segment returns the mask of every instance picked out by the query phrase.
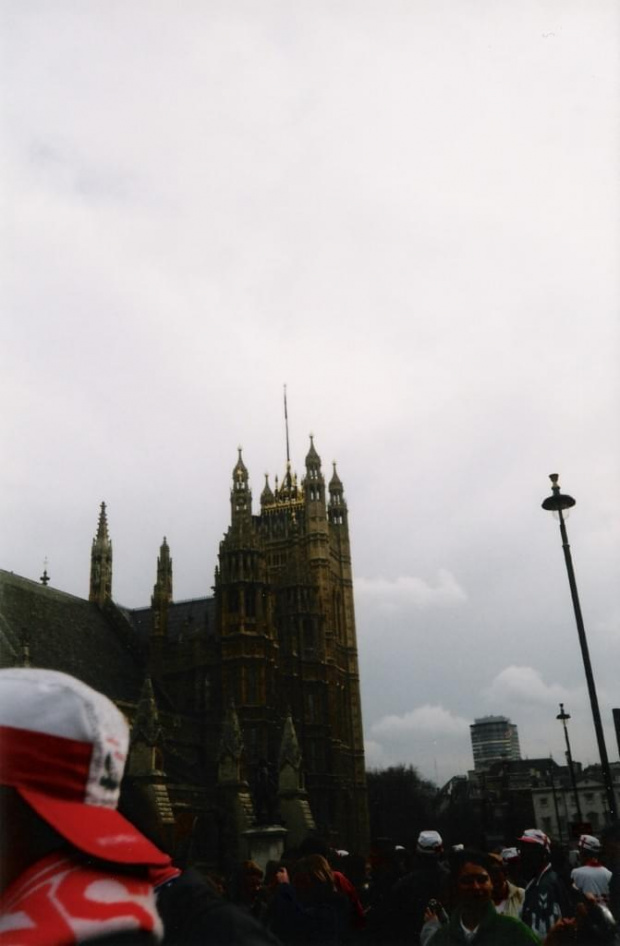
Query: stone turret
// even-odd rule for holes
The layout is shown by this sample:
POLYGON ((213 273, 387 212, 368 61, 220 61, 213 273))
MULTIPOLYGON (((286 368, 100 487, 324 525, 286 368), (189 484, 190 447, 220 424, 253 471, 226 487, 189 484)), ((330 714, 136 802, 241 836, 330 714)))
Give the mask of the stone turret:
POLYGON ((326 539, 328 530, 326 507, 325 480, 321 468, 321 457, 317 454, 312 434, 310 440, 310 448, 305 459, 306 472, 303 483, 304 487, 305 512, 308 532, 317 535, 317 540, 313 542, 312 555, 321 557, 326 553, 320 543, 319 535, 326 539))
POLYGON ((90 587, 89 600, 97 604, 101 607, 112 598, 112 544, 109 537, 105 502, 101 502, 100 512, 96 537, 93 540, 91 554, 90 587))
POLYGON ((233 483, 230 496, 231 502, 231 524, 233 528, 241 528, 251 522, 252 508, 252 495, 249 486, 249 480, 248 471, 242 459, 242 448, 238 447, 238 459, 232 474, 233 483))
POLYGON ((347 507, 344 498, 344 494, 343 485, 337 472, 336 463, 333 461, 333 474, 329 483, 329 492, 330 496, 329 505, 329 519, 331 524, 347 527, 347 507))
POLYGON ((164 537, 157 563, 157 579, 153 591, 151 602, 153 613, 153 632, 155 636, 165 638, 167 633, 168 615, 169 606, 172 602, 173 585, 172 580, 172 561, 166 537, 164 537))

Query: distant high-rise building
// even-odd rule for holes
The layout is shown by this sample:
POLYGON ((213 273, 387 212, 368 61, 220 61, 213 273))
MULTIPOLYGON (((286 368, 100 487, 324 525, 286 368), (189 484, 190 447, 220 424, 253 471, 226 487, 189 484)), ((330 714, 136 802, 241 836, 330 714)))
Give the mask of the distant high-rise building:
POLYGON ((470 726, 475 771, 485 770, 493 762, 504 760, 517 760, 521 758, 517 726, 504 716, 487 716, 475 720, 470 726))

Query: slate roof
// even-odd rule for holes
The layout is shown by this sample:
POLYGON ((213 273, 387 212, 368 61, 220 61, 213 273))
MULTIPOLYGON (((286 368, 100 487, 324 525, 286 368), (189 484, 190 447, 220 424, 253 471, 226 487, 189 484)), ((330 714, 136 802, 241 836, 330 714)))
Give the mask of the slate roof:
MULTIPOLYGON (((178 643, 184 640, 190 640, 199 635, 204 635, 209 638, 213 638, 216 632, 215 619, 215 598, 199 598, 176 602, 171 602, 168 607, 168 616, 167 639, 172 642, 178 643)), ((151 607, 140 609, 123 609, 123 613, 135 628, 139 639, 142 644, 146 643, 151 632, 152 624, 152 616, 151 607)))
POLYGON ((130 650, 112 621, 93 603, 0 569, 0 666, 22 665, 26 645, 32 666, 53 668, 73 675, 115 700, 134 702, 138 700, 145 672, 135 652, 130 650))

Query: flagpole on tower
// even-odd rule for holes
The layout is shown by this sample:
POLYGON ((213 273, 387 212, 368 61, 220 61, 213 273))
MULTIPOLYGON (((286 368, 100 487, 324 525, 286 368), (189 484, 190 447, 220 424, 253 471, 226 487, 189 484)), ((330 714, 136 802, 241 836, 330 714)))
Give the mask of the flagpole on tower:
POLYGON ((286 442, 286 452, 287 466, 290 462, 289 434, 288 422, 287 401, 287 387, 285 383, 284 388, 284 414, 285 420, 286 442))

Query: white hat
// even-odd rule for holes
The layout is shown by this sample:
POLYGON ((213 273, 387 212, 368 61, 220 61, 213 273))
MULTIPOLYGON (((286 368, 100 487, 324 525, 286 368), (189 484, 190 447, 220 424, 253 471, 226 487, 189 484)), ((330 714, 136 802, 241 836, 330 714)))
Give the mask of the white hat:
POLYGON ((419 835, 417 841, 417 853, 437 853, 443 849, 443 842, 439 833, 434 830, 424 830, 419 835))
POLYGON ((120 863, 164 866, 171 859, 151 843, 128 821, 116 811, 128 749, 129 731, 123 715, 109 699, 75 678, 57 671, 32 668, 0 669, 0 784, 14 787, 31 808, 77 849, 100 859, 120 863))

